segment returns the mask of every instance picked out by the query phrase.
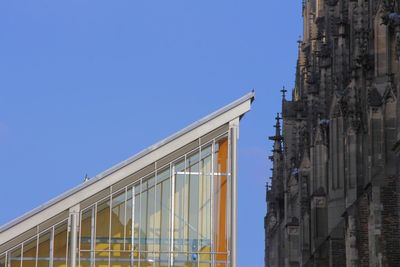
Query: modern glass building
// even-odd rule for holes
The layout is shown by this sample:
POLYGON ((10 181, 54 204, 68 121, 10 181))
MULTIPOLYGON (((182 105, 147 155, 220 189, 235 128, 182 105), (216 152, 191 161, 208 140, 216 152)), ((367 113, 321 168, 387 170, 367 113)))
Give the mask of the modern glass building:
POLYGON ((240 119, 249 111, 255 93, 249 93, 243 97, 145 150, 98 175, 60 196, 0 228, 0 267, 136 267, 181 266, 216 267, 236 266, 236 215, 237 143, 240 119))

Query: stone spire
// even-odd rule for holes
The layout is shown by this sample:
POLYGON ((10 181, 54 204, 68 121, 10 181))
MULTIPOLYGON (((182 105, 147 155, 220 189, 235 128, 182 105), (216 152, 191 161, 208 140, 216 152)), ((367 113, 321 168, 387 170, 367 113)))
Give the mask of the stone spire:
POLYGON ((272 194, 276 200, 277 199, 280 198, 283 192, 283 177, 282 179, 283 161, 282 144, 283 138, 281 134, 281 126, 280 122, 281 118, 279 113, 277 113, 275 126, 275 135, 269 137, 269 141, 270 140, 274 141, 273 147, 272 154, 269 158, 273 163, 273 168, 271 168, 272 174, 272 182, 271 186, 272 194))
POLYGON ((273 150, 271 151, 275 154, 276 153, 281 153, 282 151, 282 144, 281 127, 280 122, 281 118, 279 114, 280 113, 277 113, 276 122, 274 126, 275 128, 275 134, 274 136, 270 136, 269 139, 270 140, 274 141, 273 150))

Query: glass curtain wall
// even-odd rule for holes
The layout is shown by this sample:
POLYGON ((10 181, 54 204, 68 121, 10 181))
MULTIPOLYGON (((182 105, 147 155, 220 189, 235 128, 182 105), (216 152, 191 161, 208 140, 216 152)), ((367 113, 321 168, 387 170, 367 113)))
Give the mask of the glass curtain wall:
POLYGON ((30 239, 26 241, 0 256, 0 267, 66 267, 68 262, 68 226, 68 219, 53 226, 30 239))
MULTIPOLYGON (((77 262, 77 267, 169 267, 173 266, 220 267, 229 266, 230 236, 230 175, 228 171, 229 151, 228 136, 223 136, 182 156, 143 178, 84 209, 80 213, 77 262)), ((68 219, 52 227, 0 256, 0 267, 68 267, 69 244, 68 219)))

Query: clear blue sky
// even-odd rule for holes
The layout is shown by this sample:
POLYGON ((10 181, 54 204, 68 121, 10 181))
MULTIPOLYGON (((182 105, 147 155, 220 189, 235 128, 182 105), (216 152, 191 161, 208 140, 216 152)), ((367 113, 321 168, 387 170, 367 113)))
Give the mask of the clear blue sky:
POLYGON ((263 266, 264 246, 263 217, 265 213, 265 181, 270 175, 268 158, 272 146, 266 138, 274 132, 273 124, 276 112, 280 110, 280 89, 283 84, 292 89, 297 55, 297 41, 301 32, 301 0, 283 0, 276 1, 264 0, 182 0, 146 1, 132 0, 70 0, 66 1, 42 0, 28 1, 0 1, 0 169, 1 189, 0 224, 5 223, 82 182, 84 175, 93 176, 200 118, 240 97, 254 88, 257 94, 253 109, 242 122, 240 139, 239 178, 239 267, 252 267, 263 266))

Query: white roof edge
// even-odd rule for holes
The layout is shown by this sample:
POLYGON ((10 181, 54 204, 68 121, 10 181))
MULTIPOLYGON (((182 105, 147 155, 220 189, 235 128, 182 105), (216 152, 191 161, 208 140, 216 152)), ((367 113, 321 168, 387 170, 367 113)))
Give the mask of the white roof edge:
MULTIPOLYGON (((236 115, 241 116, 250 110, 250 105, 253 101, 255 97, 255 92, 253 91, 205 117, 191 124, 185 128, 149 147, 122 162, 117 164, 103 172, 97 175, 88 181, 81 184, 41 205, 40 206, 5 224, 0 227, 0 245, 23 233, 24 227, 20 229, 15 229, 11 235, 7 234, 8 230, 12 230, 20 224, 44 211, 50 207, 56 205, 56 204, 69 198, 73 195, 91 186, 96 183, 100 183, 106 177, 116 172, 127 173, 121 170, 134 162, 139 161, 148 155, 175 141, 181 137, 188 134, 198 128, 219 117, 233 109, 238 107, 247 102, 249 102, 249 106, 241 110, 236 115)), ((211 125, 214 127, 210 131, 222 125, 211 125)), ((144 160, 143 165, 148 161, 144 160)), ((66 206, 64 210, 70 208, 66 206)), ((45 217, 48 219, 52 217, 45 217)), ((156 158, 153 162, 157 160, 156 158)), ((29 230, 30 228, 24 230, 29 230)))

